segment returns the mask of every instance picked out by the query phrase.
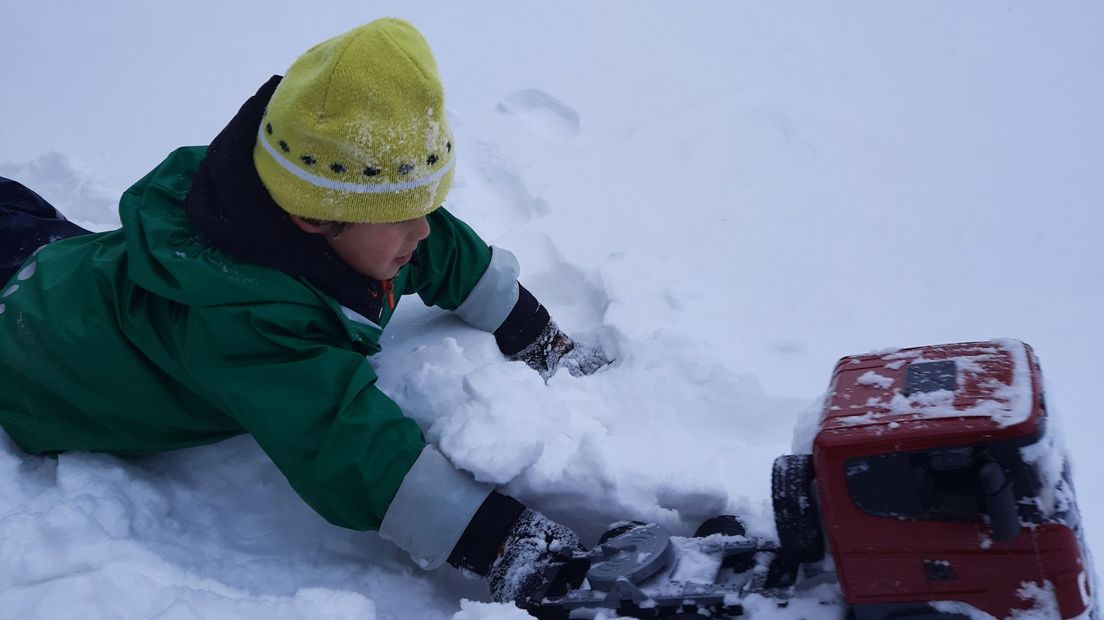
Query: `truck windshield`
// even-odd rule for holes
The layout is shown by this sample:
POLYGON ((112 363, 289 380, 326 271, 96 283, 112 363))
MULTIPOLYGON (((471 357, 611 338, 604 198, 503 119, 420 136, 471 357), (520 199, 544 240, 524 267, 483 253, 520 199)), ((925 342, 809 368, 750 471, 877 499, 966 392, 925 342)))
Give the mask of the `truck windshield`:
POLYGON ((1020 448, 1037 443, 1029 439, 1024 441, 880 454, 847 459, 844 465, 847 484, 852 500, 857 507, 871 515, 902 519, 956 521, 982 521, 985 513, 985 502, 979 472, 984 464, 996 461, 1011 481, 1022 520, 1029 522, 1040 522, 1047 519, 1049 511, 1039 497, 1039 477, 1033 464, 1025 462, 1020 448))

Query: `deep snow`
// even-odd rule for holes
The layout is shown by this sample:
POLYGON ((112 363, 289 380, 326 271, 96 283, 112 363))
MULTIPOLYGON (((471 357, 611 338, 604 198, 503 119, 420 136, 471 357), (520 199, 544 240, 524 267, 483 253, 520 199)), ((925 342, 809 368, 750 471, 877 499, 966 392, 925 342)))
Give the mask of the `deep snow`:
MULTIPOLYGON (((751 515, 753 533, 769 534, 769 474, 772 458, 789 450, 795 426, 806 430, 837 357, 894 347, 1012 336, 1032 344, 1040 356, 1051 406, 1071 450, 1090 546, 1104 550, 1104 490, 1091 482, 1104 426, 1093 386, 1104 372, 1102 203, 1104 151, 1104 6, 1091 2, 1023 6, 999 2, 898 4, 569 3, 515 4, 204 2, 167 4, 70 1, 0 6, 0 58, 5 59, 0 120, 0 173, 33 187, 80 223, 100 230, 114 227, 117 196, 177 145, 207 143, 258 85, 311 45, 378 16, 404 16, 423 31, 439 59, 460 160, 449 208, 521 259, 524 282, 569 332, 602 345, 618 360, 610 370, 582 380, 560 373, 547 384, 522 365, 503 362, 491 338, 407 298, 384 338, 380 384, 454 461, 593 539, 613 520, 655 520, 684 536, 704 517, 725 511, 751 515)), ((250 439, 137 459, 70 453, 55 461, 24 455, 0 432, 0 618, 112 617, 139 618, 271 617, 517 619, 523 612, 485 602, 485 586, 444 569, 425 574, 377 536, 334 529, 306 508, 250 439)), ((786 614, 832 618, 833 608, 813 607, 786 614)), ((767 601, 749 604, 762 617, 780 617, 767 601)))

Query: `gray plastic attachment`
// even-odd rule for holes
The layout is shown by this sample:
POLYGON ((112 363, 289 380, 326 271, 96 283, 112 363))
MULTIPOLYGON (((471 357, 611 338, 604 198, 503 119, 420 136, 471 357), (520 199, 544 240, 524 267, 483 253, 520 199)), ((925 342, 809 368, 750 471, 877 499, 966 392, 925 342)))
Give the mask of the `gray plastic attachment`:
POLYGON ((624 579, 633 584, 638 584, 669 566, 674 559, 674 551, 667 533, 657 524, 649 524, 632 529, 605 542, 591 552, 591 566, 586 576, 593 589, 607 590, 613 587, 619 580, 624 579))

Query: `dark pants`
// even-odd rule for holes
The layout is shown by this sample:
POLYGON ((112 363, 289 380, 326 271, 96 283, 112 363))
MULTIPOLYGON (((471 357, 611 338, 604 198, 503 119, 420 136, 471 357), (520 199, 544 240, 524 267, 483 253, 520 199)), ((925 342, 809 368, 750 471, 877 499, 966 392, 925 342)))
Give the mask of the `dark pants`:
POLYGON ((0 177, 0 287, 9 280, 30 255, 40 247, 57 240, 84 234, 91 232, 66 220, 64 216, 39 195, 17 182, 0 177))

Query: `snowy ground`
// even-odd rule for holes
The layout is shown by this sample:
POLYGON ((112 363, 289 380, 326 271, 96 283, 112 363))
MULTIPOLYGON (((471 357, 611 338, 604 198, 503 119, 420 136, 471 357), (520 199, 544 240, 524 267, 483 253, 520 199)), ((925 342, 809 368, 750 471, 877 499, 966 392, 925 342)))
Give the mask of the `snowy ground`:
MULTIPOLYGON (((1095 388, 1103 374, 1104 168, 1104 6, 1098 3, 763 4, 705 3, 499 3, 59 2, 6 4, 1 8, 0 173, 32 186, 77 221, 101 230, 114 227, 116 197, 177 145, 207 143, 258 85, 312 44, 379 16, 403 16, 422 29, 439 58, 460 157, 450 208, 522 260, 523 279, 569 332, 603 343, 618 360, 612 369, 585 380, 558 375, 547 385, 521 365, 504 363, 490 338, 407 299, 384 340, 381 384, 454 461, 594 539, 609 522, 628 518, 655 520, 684 535, 704 516, 722 512, 750 514, 755 531, 769 534, 769 474, 772 458, 789 450, 796 422, 813 407, 838 356, 883 348, 1013 336, 1033 344, 1042 361, 1050 402, 1068 439, 1091 546, 1104 551, 1104 487, 1091 483, 1104 425, 1095 388)), ((308 510, 249 438, 136 460, 74 453, 51 461, 24 455, 0 432, 0 617, 510 619, 525 617, 519 610, 485 603, 485 586, 445 570, 423 573, 377 536, 334 529, 308 510)), ((791 614, 831 619, 831 607, 791 614)))

